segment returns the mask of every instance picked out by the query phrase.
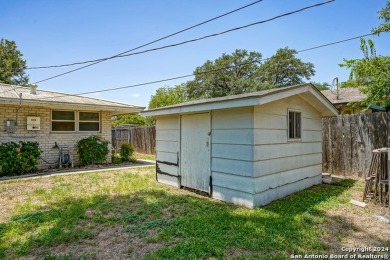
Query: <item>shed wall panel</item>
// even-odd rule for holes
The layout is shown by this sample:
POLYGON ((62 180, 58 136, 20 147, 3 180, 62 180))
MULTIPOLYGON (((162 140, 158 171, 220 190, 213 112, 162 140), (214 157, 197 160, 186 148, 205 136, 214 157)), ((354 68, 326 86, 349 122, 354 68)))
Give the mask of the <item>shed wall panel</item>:
POLYGON ((253 107, 245 107, 241 108, 217 110, 212 112, 212 130, 223 129, 243 129, 247 128, 251 129, 253 126, 253 121, 252 117, 253 113, 253 107))
POLYGON ((322 175, 318 175, 313 177, 309 178, 293 183, 288 184, 283 186, 280 186, 274 189, 268 190, 261 193, 257 193, 254 197, 254 205, 257 206, 262 206, 267 204, 277 199, 279 199, 298 191, 302 190, 311 186, 320 184, 322 181, 322 175))
MULTIPOLYGON (((156 141, 156 151, 159 152, 167 152, 174 153, 179 151, 179 142, 175 141, 156 141)), ((157 160, 159 160, 158 157, 157 160)))
POLYGON ((213 130, 212 133, 212 139, 214 144, 249 144, 249 145, 253 144, 253 129, 236 129, 232 130, 230 129, 228 130, 213 130))
POLYGON ((309 143, 297 142, 280 144, 262 145, 256 145, 254 149, 254 157, 255 161, 268 160, 278 158, 282 158, 301 155, 306 155, 318 153, 322 152, 322 142, 309 143))
POLYGON ((178 176, 179 174, 178 166, 170 165, 162 163, 157 163, 157 166, 160 171, 167 174, 175 176, 178 176))
POLYGON ((167 162, 171 163, 178 164, 178 153, 166 152, 161 152, 161 151, 156 153, 156 158, 159 158, 156 160, 163 162, 167 162))
POLYGON ((212 147, 212 158, 231 159, 247 161, 253 161, 253 146, 251 145, 242 145, 222 144, 213 144, 212 147))
POLYGON ((211 168, 212 172, 218 172, 237 175, 242 176, 246 176, 248 177, 253 176, 253 162, 249 161, 236 160, 228 159, 212 158, 211 168))
POLYGON ((165 175, 163 174, 157 174, 157 178, 158 182, 173 186, 179 188, 179 182, 177 177, 165 175))
POLYGON ((179 131, 178 129, 172 130, 174 129, 162 129, 156 132, 156 141, 179 141, 180 136, 179 135, 179 131))
POLYGON ((156 119, 156 130, 164 130, 168 129, 177 130, 179 129, 179 115, 165 115, 163 116, 157 116, 156 119))
POLYGON ((311 154, 303 156, 301 155, 279 158, 268 160, 258 161, 254 163, 254 174, 255 172, 254 178, 259 177, 277 173, 283 172, 294 169, 298 169, 303 168, 309 166, 318 165, 322 163, 322 153, 317 153, 315 154, 311 154))
POLYGON ((229 189, 237 190, 242 191, 253 194, 254 191, 253 178, 227 174, 225 173, 214 172, 213 171, 212 176, 213 185, 217 185, 217 186, 229 189))
POLYGON ((322 164, 311 166, 306 167, 277 173, 261 177, 255 178, 254 185, 254 189, 255 193, 259 193, 270 189, 274 189, 278 187, 286 185, 290 183, 298 182, 305 179, 314 177, 320 175, 322 170, 322 164))
POLYGON ((254 206, 253 199, 253 195, 252 194, 240 191, 222 187, 216 186, 218 185, 213 185, 213 192, 212 197, 216 199, 224 201, 233 203, 237 205, 241 205, 249 208, 253 208, 254 206))

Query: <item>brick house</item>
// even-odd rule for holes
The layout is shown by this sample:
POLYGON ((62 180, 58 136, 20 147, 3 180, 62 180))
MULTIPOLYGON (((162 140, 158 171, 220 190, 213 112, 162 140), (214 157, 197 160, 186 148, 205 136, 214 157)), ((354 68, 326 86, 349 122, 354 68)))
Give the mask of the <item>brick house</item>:
MULTIPOLYGON (((74 162, 77 166, 78 160, 75 145, 77 141, 92 134, 98 135, 109 142, 109 153, 107 157, 107 162, 111 162, 111 124, 113 116, 125 114, 137 113, 145 108, 131 105, 93 98, 37 89, 35 85, 24 87, 0 83, 0 143, 26 141, 37 141, 43 152, 41 156, 45 161, 52 162, 57 160, 59 152, 55 144, 68 146, 74 162)), ((39 168, 46 168, 50 165, 40 159, 39 168)))

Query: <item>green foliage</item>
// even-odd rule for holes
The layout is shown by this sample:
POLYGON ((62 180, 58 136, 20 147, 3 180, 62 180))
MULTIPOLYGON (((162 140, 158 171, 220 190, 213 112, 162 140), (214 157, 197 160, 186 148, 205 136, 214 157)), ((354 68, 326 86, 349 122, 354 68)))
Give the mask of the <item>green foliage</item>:
POLYGON ((120 164, 122 161, 120 154, 114 153, 112 156, 112 163, 116 164, 120 164))
POLYGON ((364 57, 360 59, 344 59, 344 63, 339 65, 350 70, 350 77, 347 83, 343 83, 343 87, 358 87, 361 92, 367 95, 367 97, 362 103, 368 106, 380 102, 384 108, 385 107, 390 105, 390 56, 377 56, 374 44, 371 40, 368 40, 368 47, 365 40, 361 38, 361 45, 360 47, 364 55, 364 57))
POLYGON ((125 124, 129 124, 142 126, 146 125, 145 118, 138 114, 129 114, 131 115, 126 115, 120 116, 111 124, 114 126, 119 126, 125 124))
POLYGON ((372 31, 375 34, 380 35, 380 33, 385 32, 390 32, 390 0, 388 0, 386 6, 383 8, 378 12, 379 16, 378 18, 381 20, 384 20, 382 24, 376 28, 373 28, 372 31))
POLYGON ((109 152, 108 147, 108 142, 104 140, 99 136, 93 135, 90 136, 82 139, 78 141, 76 145, 77 149, 77 152, 79 156, 80 163, 83 165, 89 165, 97 163, 101 163, 105 161, 106 157, 109 152))
POLYGON ((278 87, 282 87, 304 83, 303 78, 308 80, 313 76, 315 72, 313 63, 306 63, 295 57, 297 51, 286 48, 277 50, 276 54, 263 63, 261 53, 257 52, 249 52, 246 50, 238 49, 231 54, 225 54, 213 61, 208 60, 201 66, 196 68, 194 72, 195 79, 187 82, 187 91, 189 99, 196 99, 211 98, 245 93, 278 87), (216 71, 213 73, 203 73, 207 71, 216 71))
POLYGON ((260 80, 263 82, 266 82, 273 85, 277 87, 284 87, 304 83, 304 79, 308 80, 315 74, 314 65, 309 62, 304 62, 299 59, 295 57, 298 51, 286 48, 280 49, 277 50, 276 54, 266 61, 264 63, 259 69, 260 80))
POLYGON ((27 76, 25 72, 26 66, 26 61, 22 59, 22 53, 18 50, 16 45, 14 41, 10 41, 2 38, 0 41, 0 83, 12 84, 19 85, 23 85, 27 84, 29 79, 28 74, 27 76))
POLYGON ((222 53, 222 56, 212 61, 208 60, 202 65, 196 68, 194 72, 195 76, 195 79, 187 82, 187 91, 190 99, 196 99, 211 98, 244 93, 271 88, 269 84, 259 81, 258 71, 261 64, 262 55, 258 52, 248 52, 247 50, 237 49, 231 54, 222 53), (203 73, 207 71, 216 71, 213 73, 203 73))
POLYGON ((37 170, 37 166, 38 160, 41 154, 41 151, 37 142, 21 142, 17 143, 13 142, 2 144, 0 146, 0 175, 9 175, 7 176, 24 174, 33 172, 37 170))
POLYGON ((123 162, 134 162, 137 160, 134 157, 134 147, 130 144, 123 144, 121 145, 120 154, 121 158, 123 162))
POLYGON ((151 100, 150 100, 148 108, 151 109, 157 108, 165 106, 172 105, 188 101, 187 93, 185 84, 180 84, 182 85, 177 85, 174 87, 162 87, 156 90, 156 94, 151 96, 151 100))
POLYGON ((317 89, 321 91, 324 90, 329 90, 330 84, 326 82, 321 83, 319 82, 313 82, 315 81, 311 82, 311 84, 313 84, 317 89))

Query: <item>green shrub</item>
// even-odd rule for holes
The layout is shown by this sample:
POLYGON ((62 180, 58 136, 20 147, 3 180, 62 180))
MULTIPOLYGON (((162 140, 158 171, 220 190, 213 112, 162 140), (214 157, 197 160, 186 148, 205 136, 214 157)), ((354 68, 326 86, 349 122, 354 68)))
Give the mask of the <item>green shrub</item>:
POLYGON ((112 163, 116 164, 120 164, 122 161, 121 156, 119 154, 115 153, 112 155, 112 163))
POLYGON ((34 172, 38 169, 37 166, 38 160, 42 152, 37 142, 21 142, 17 143, 13 142, 9 142, 0 145, 0 175, 6 175, 10 176, 13 175, 17 175, 34 172))
POLYGON ((108 155, 109 151, 108 146, 108 142, 104 140, 99 136, 93 135, 90 136, 82 139, 77 142, 76 146, 78 155, 79 155, 80 164, 85 165, 89 165, 97 163, 103 163, 106 159, 107 154, 108 155))
POLYGON ((121 158, 123 162, 134 162, 137 160, 134 157, 134 147, 130 144, 123 144, 121 145, 120 154, 121 158))

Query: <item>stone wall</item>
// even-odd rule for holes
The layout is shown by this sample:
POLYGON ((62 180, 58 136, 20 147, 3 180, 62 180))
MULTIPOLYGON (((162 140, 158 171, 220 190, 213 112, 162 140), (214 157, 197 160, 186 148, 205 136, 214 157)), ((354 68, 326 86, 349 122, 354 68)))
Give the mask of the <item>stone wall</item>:
MULTIPOLYGON (((61 133, 51 132, 51 124, 50 119, 51 109, 41 106, 29 106, 23 105, 20 109, 18 105, 10 105, 0 104, 0 143, 3 143, 12 141, 16 142, 23 141, 34 141, 38 142, 40 147, 43 151, 41 157, 48 162, 54 162, 58 159, 59 151, 58 149, 52 149, 56 141, 58 145, 68 145, 75 164, 76 166, 78 163, 78 157, 75 146, 77 141, 92 134, 99 134, 104 140, 109 141, 109 152, 106 162, 111 162, 111 112, 100 112, 101 122, 101 129, 100 133, 82 132, 77 132, 61 133), (27 131, 27 116, 35 116, 40 117, 40 125, 41 129, 37 131, 27 131), (6 124, 7 120, 17 120, 16 129, 14 133, 8 133, 6 130, 6 124)), ((39 168, 48 168, 50 165, 39 159, 39 168)), ((52 165, 53 167, 57 165, 52 165)))

